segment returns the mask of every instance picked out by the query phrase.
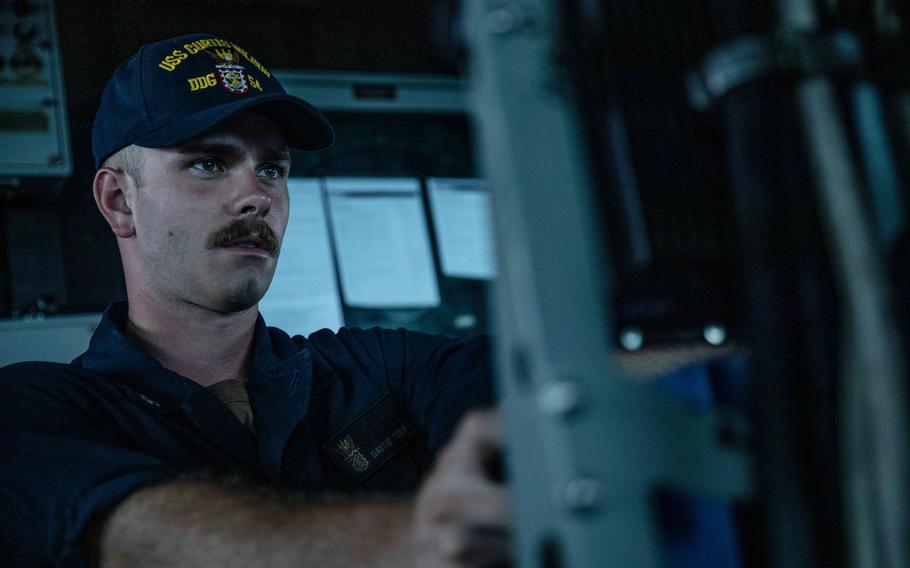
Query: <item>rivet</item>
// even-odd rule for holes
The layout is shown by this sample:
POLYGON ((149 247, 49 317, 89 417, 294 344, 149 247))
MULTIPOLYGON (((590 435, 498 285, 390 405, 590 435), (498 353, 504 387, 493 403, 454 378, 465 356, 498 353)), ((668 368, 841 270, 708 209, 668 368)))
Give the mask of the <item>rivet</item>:
POLYGON ((603 485, 598 479, 583 477, 578 477, 570 480, 559 486, 557 492, 557 496, 562 505, 566 508, 575 512, 588 512, 599 508, 603 502, 603 485))
POLYGON ((578 385, 574 382, 567 380, 559 380, 546 385, 540 392, 538 396, 538 404, 543 411, 549 414, 559 416, 566 416, 578 410, 581 405, 581 393, 578 385))
POLYGON ((504 5, 496 8, 490 11, 487 17, 487 25, 490 32, 497 35, 503 35, 514 31, 522 27, 527 19, 523 13, 513 5, 504 5))
POLYGON ((643 346, 644 338, 642 331, 638 328, 632 328, 628 328, 622 331, 619 336, 619 341, 621 346, 628 351, 637 351, 643 346))
POLYGON ((724 327, 719 324, 709 324, 703 327, 703 335, 705 339, 709 344, 717 346, 721 345, 726 341, 727 333, 724 327))

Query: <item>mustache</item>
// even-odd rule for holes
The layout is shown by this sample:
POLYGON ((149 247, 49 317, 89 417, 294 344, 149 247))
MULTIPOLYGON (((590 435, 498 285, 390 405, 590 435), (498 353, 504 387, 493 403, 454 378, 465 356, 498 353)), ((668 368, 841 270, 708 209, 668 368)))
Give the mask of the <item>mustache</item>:
POLYGON ((208 241, 208 248, 218 248, 228 246, 241 240, 253 239, 253 234, 263 248, 272 256, 277 256, 280 246, 278 238, 272 228, 262 219, 245 218, 234 221, 212 234, 208 241))

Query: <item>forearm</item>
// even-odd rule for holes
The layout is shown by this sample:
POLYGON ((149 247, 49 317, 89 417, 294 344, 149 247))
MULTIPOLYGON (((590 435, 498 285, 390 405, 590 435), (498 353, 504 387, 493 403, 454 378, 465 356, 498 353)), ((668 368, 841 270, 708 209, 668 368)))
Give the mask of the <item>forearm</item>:
POLYGON ((202 567, 264 566, 268 567, 301 566, 339 567, 368 566, 412 566, 410 536, 412 502, 408 500, 387 498, 359 499, 326 498, 316 500, 284 499, 265 491, 250 491, 238 486, 200 482, 178 482, 140 490, 114 510, 101 528, 99 540, 101 567, 183 566, 202 567))

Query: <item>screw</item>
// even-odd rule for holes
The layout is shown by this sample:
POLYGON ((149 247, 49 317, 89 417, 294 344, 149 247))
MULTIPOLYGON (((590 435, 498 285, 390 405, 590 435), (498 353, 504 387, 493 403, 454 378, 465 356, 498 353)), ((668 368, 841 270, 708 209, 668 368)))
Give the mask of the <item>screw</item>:
POLYGON ((459 330, 472 328, 477 325, 477 318, 474 314, 468 313, 459 314, 454 318, 453 323, 454 328, 459 330))
POLYGON ((628 351, 637 351, 642 347, 644 339, 642 331, 637 328, 629 328, 622 331, 619 337, 619 341, 621 346, 628 351))
POLYGON ((492 10, 488 15, 487 19, 488 29, 493 33, 497 35, 503 35, 514 31, 526 24, 528 19, 524 13, 514 5, 505 5, 492 10))
POLYGON ((579 388, 576 383, 568 380, 559 380, 546 385, 541 391, 538 396, 538 404, 543 411, 549 414, 559 416, 567 416, 580 408, 581 404, 581 393, 579 388))
POLYGON ((705 339, 709 344, 717 346, 722 345, 726 340, 727 334, 725 328, 719 324, 708 324, 703 329, 703 335, 705 339))
POLYGON ((601 482, 592 478, 576 478, 570 480, 558 488, 557 493, 560 502, 568 509, 577 512, 586 512, 591 511, 597 508, 602 504, 603 498, 603 490, 601 482))

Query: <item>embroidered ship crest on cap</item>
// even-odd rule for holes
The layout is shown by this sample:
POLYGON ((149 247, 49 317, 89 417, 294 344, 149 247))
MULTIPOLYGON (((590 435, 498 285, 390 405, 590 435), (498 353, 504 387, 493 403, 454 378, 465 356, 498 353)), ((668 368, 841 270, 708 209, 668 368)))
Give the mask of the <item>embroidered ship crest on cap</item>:
POLYGON ((217 61, 215 67, 218 73, 222 86, 228 91, 235 94, 245 94, 249 89, 249 83, 247 79, 247 73, 244 67, 239 64, 240 58, 237 52, 224 49, 216 49, 212 51, 207 50, 205 51, 217 61))

